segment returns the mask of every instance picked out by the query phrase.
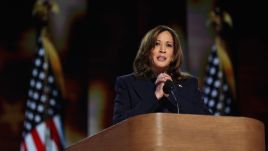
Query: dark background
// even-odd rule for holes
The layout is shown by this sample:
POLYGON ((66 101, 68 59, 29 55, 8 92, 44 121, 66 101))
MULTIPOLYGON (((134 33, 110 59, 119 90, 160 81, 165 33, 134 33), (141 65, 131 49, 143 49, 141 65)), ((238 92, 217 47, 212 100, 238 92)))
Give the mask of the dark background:
MULTIPOLYGON (((112 110, 114 93, 113 92, 114 81, 116 76, 132 72, 132 62, 136 54, 142 36, 150 29, 156 25, 162 24, 171 25, 178 25, 184 31, 183 36, 187 43, 187 1, 176 1, 168 0, 162 1, 144 0, 128 1, 88 0, 87 5, 86 14, 77 18, 72 23, 66 49, 58 52, 61 58, 68 91, 74 93, 67 98, 65 106, 65 121, 67 126, 72 127, 80 133, 80 138, 87 136, 87 108, 88 83, 95 80, 102 79, 106 84, 110 91, 105 116, 104 127, 110 126, 111 122, 112 110)), ((32 18, 32 9, 34 0, 26 1, 12 0, 14 1, 2 1, 0 7, 0 18, 1 22, 0 27, 0 145, 3 150, 18 150, 21 134, 24 112, 24 108, 27 96, 28 82, 30 77, 35 45, 34 41, 25 41, 25 39, 34 39, 34 36, 29 38, 25 38, 28 34, 24 33, 34 32, 34 22, 32 18)), ((238 98, 237 102, 239 111, 239 116, 250 117, 263 121, 267 130, 268 118, 268 92, 267 94, 268 76, 268 54, 267 23, 266 19, 267 9, 264 2, 256 1, 234 1, 222 1, 222 6, 229 11, 233 18, 234 23, 232 59, 236 75, 238 98)), ((192 60, 187 59, 186 64, 192 60)))

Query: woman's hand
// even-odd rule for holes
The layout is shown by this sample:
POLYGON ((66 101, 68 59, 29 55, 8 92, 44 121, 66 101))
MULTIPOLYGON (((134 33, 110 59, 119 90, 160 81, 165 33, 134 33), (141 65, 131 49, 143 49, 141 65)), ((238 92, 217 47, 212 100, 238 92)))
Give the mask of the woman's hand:
POLYGON ((172 82, 172 80, 171 76, 166 73, 160 73, 157 77, 156 81, 155 82, 156 87, 155 94, 156 97, 159 101, 163 96, 167 97, 168 95, 169 94, 165 94, 163 91, 163 87, 165 83, 167 80, 171 80, 172 82))

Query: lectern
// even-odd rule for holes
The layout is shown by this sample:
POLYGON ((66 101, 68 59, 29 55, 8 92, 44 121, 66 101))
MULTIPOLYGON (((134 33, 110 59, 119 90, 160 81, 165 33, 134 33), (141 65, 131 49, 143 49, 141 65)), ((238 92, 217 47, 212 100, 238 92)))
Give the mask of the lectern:
POLYGON ((265 141, 264 124, 261 122, 255 119, 244 117, 218 116, 195 115, 185 114, 159 113, 151 113, 149 114, 139 115, 125 120, 102 131, 90 137, 88 137, 66 148, 65 151, 198 151, 265 151, 265 141))

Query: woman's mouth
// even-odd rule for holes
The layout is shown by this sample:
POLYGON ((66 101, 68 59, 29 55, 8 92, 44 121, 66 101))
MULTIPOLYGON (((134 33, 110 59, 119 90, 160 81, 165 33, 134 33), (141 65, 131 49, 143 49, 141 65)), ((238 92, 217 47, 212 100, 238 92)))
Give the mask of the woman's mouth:
POLYGON ((157 59, 159 61, 165 61, 167 58, 164 56, 158 56, 157 59))

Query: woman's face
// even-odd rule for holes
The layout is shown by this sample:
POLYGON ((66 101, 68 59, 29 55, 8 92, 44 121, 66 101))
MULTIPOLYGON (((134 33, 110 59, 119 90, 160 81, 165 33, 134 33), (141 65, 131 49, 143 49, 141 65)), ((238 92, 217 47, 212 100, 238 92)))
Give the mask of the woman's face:
POLYGON ((154 47, 152 48, 150 56, 152 60, 151 65, 151 67, 155 73, 158 73, 165 72, 169 65, 173 59, 174 47, 174 42, 171 34, 167 31, 162 31, 157 37, 157 39, 154 47))

